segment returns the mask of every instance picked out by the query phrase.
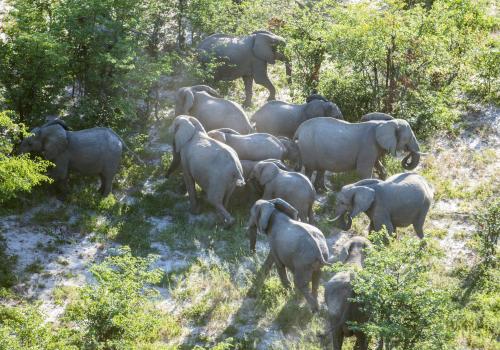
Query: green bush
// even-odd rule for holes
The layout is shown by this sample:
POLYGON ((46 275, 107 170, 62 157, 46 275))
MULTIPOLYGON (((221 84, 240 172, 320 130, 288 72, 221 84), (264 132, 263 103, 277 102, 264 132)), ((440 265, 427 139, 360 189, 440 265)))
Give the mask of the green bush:
MULTIPOLYGON (((354 300, 362 305, 364 310, 369 316, 369 321, 364 324, 355 324, 354 328, 359 329, 371 336, 384 341, 386 349, 440 349, 453 348, 451 322, 454 310, 451 300, 451 291, 439 284, 435 283, 433 267, 437 253, 431 249, 425 242, 412 237, 405 237, 399 240, 391 239, 389 245, 377 244, 369 251, 365 260, 365 267, 357 273, 353 286, 356 296, 354 300)), ((382 231, 371 235, 372 242, 381 242, 385 240, 386 232, 382 231)))
POLYGON ((88 285, 82 288, 79 298, 68 306, 63 319, 70 324, 75 324, 81 335, 78 344, 79 348, 92 349, 128 349, 159 340, 163 314, 153 306, 152 301, 157 295, 157 291, 152 288, 150 284, 157 284, 161 279, 162 275, 159 270, 150 270, 154 257, 141 258, 132 256, 129 249, 125 247, 121 249, 118 255, 107 257, 103 262, 92 267, 91 271, 96 281, 96 285, 88 285))
POLYGON ((38 158, 34 160, 27 155, 12 156, 14 146, 19 140, 20 136, 28 136, 23 124, 19 124, 15 122, 15 115, 11 112, 5 111, 0 113, 0 204, 15 197, 20 192, 30 192, 33 187, 45 182, 52 181, 44 174, 51 163, 38 158))

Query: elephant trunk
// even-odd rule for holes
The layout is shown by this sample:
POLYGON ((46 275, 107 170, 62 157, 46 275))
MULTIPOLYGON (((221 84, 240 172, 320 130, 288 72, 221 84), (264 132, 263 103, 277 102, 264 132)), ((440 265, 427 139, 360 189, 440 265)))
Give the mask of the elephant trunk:
POLYGON ((346 215, 347 214, 348 213, 344 210, 339 210, 341 211, 336 211, 336 215, 335 219, 331 220, 334 222, 338 222, 338 226, 341 230, 346 231, 350 229, 352 225, 352 219, 350 215, 346 215), (346 216, 347 216, 347 220, 346 217, 346 216))
POLYGON ((402 167, 407 170, 412 170, 419 164, 420 158, 420 153, 418 152, 410 152, 401 162, 402 167))
POLYGON ((289 86, 292 82, 292 68, 290 60, 282 53, 280 52, 276 52, 275 55, 275 59, 281 61, 285 63, 285 67, 287 80, 287 84, 289 84, 289 86))
POLYGON ((250 244, 250 250, 255 253, 256 249, 257 230, 255 226, 248 229, 250 244))

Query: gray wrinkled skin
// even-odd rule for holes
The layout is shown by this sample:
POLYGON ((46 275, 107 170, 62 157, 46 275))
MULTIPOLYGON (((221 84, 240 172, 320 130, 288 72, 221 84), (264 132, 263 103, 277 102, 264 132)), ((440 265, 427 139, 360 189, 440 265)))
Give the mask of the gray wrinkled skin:
POLYGON ((111 129, 100 127, 75 131, 69 131, 62 120, 57 119, 31 131, 33 135, 24 139, 18 149, 19 153, 37 152, 55 164, 55 168, 51 169, 49 175, 53 178, 65 196, 67 189, 67 181, 70 170, 85 175, 99 175, 101 182, 100 192, 104 197, 111 193, 113 180, 120 166, 122 151, 124 145, 122 140, 111 129))
POLYGON ((273 64, 278 60, 286 62, 287 74, 290 83, 291 69, 288 61, 278 47, 285 45, 285 39, 267 31, 256 31, 247 36, 238 37, 222 34, 214 34, 208 37, 201 42, 198 47, 199 59, 202 64, 215 63, 216 67, 214 69, 213 76, 216 81, 222 80, 227 81, 231 81, 239 78, 243 79, 245 86, 245 92, 246 98, 243 106, 250 106, 252 102, 253 86, 253 81, 263 86, 269 91, 269 100, 274 100, 276 91, 267 74, 267 64, 273 64))
POLYGON ((313 171, 318 171, 316 178, 316 189, 324 188, 324 171, 340 172, 355 171, 362 178, 371 178, 374 166, 381 168, 378 173, 384 173, 383 168, 379 161, 386 154, 396 155, 397 151, 408 152, 407 156, 402 161, 403 167, 408 170, 412 170, 418 165, 420 158, 420 151, 418 142, 409 124, 404 120, 398 119, 383 121, 370 121, 359 123, 351 123, 331 118, 315 118, 302 123, 295 133, 294 139, 299 148, 302 162, 307 176, 311 177, 313 171))
POLYGON ((312 208, 315 200, 316 193, 312 184, 307 177, 300 173, 281 169, 274 163, 265 161, 261 161, 254 166, 249 179, 256 179, 264 190, 262 197, 264 199, 282 198, 295 208, 298 212, 298 216, 302 221, 312 223, 314 222, 314 216, 312 208))
POLYGON ((265 276, 275 262, 281 282, 286 289, 291 287, 287 274, 287 269, 293 273, 295 286, 305 297, 314 313, 319 309, 317 296, 322 266, 327 265, 329 253, 326 241, 321 231, 317 228, 311 225, 297 220, 297 212, 292 206, 282 199, 258 200, 250 210, 250 218, 247 226, 250 232, 250 247, 254 252, 257 232, 267 234, 270 247, 270 252, 263 267, 265 276), (308 288, 311 282, 311 289, 308 288))
POLYGON ((252 132, 252 127, 246 115, 241 106, 232 101, 221 98, 215 90, 205 85, 198 85, 189 87, 183 87, 177 90, 176 97, 175 112, 175 116, 184 115, 189 115, 197 118, 207 131, 222 128, 230 128, 242 134, 246 134, 252 132))
POLYGON ((419 238, 423 238, 423 227, 428 211, 433 200, 433 189, 422 176, 415 173, 402 173, 394 175, 383 181, 375 179, 363 180, 343 187, 341 191, 337 193, 335 215, 342 219, 347 212, 352 219, 363 211, 370 219, 370 230, 380 230, 384 225, 390 235, 399 227, 413 226, 419 238))
POLYGON ((293 104, 280 101, 273 101, 267 103, 254 113, 250 120, 255 123, 255 127, 258 132, 263 132, 272 134, 276 136, 285 136, 292 139, 298 127, 307 120, 318 117, 327 117, 343 119, 342 113, 335 103, 318 99, 314 99, 309 102, 302 104, 293 104))
POLYGON ((174 158, 171 167, 176 163, 182 165, 183 176, 189 196, 191 212, 198 213, 199 209, 196 197, 195 183, 199 184, 206 194, 207 201, 214 206, 223 223, 227 227, 234 223, 234 219, 225 208, 235 188, 245 185, 242 167, 237 155, 233 149, 222 143, 209 137, 201 124, 196 118, 188 116, 177 116, 170 129, 174 136, 174 158))
MULTIPOLYGON (((353 331, 349 329, 348 322, 353 322, 362 323, 367 321, 368 317, 362 311, 359 305, 350 300, 355 296, 351 282, 354 277, 354 272, 342 271, 333 276, 325 285, 324 299, 327 305, 329 326, 326 333, 332 336, 334 350, 341 350, 344 337, 353 336, 357 337, 355 349, 365 350, 368 349, 368 339, 366 335, 361 332, 353 331)), ((365 251, 371 244, 366 238, 359 236, 355 236, 348 241, 343 247, 341 254, 341 260, 346 264, 350 264, 360 269, 363 268, 364 263, 365 251)))

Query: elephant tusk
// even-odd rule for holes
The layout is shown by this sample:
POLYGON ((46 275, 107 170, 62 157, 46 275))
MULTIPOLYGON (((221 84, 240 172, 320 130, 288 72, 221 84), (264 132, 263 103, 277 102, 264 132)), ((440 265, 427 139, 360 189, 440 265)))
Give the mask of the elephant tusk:
POLYGON ((327 219, 328 222, 333 222, 337 221, 340 217, 343 217, 341 216, 345 214, 339 214, 339 215, 332 219, 327 219))
POLYGON ((416 152, 420 155, 428 155, 431 153, 427 152, 416 152))

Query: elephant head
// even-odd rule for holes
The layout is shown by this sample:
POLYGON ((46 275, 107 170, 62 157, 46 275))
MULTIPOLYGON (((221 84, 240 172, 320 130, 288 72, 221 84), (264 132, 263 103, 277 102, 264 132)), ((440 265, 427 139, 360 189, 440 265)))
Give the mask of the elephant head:
POLYGON ((253 36, 254 40, 252 48, 253 54, 259 59, 268 63, 274 64, 276 60, 280 60, 284 61, 286 59, 283 53, 277 50, 278 46, 281 46, 285 45, 285 40, 281 37, 267 31, 256 31, 251 34, 253 36))
POLYGON ((32 130, 32 135, 23 140, 18 149, 19 154, 33 152, 39 153, 48 160, 54 160, 67 149, 68 143, 67 133, 68 127, 61 119, 55 119, 39 127, 32 130))
POLYGON ((340 220, 342 230, 350 230, 352 223, 352 219, 362 212, 366 212, 370 207, 375 199, 375 190, 367 186, 363 186, 354 184, 350 184, 343 187, 336 197, 335 221, 340 220), (345 221, 345 214, 348 214, 348 222, 345 221))
POLYGON ((281 198, 270 200, 257 200, 250 210, 250 217, 246 227, 249 231, 250 245, 250 250, 255 252, 256 238, 257 233, 266 233, 270 222, 271 216, 275 210, 277 210, 285 214, 294 220, 297 220, 298 212, 295 208, 281 198))
POLYGON ((176 97, 175 112, 175 116, 178 116, 182 114, 189 114, 191 109, 195 103, 195 98, 194 93, 199 92, 205 92, 214 97, 220 98, 221 96, 212 88, 206 85, 197 85, 189 87, 183 87, 177 90, 176 97))
POLYGON ((395 119, 381 122, 376 126, 375 133, 375 137, 379 147, 396 157, 396 151, 401 151, 408 152, 408 155, 403 159, 401 163, 404 169, 409 170, 413 170, 418 165, 420 158, 420 150, 418 142, 408 122, 401 119, 395 119))
POLYGON ((250 175, 250 179, 257 179, 257 180, 261 186, 265 186, 269 182, 275 178, 279 173, 279 167, 273 162, 263 161, 259 161, 254 167, 250 175))
POLYGON ((190 116, 184 115, 176 117, 174 121, 169 130, 174 136, 174 142, 173 144, 174 152, 178 153, 194 136, 197 133, 205 133, 205 130, 200 122, 195 118, 190 116))
POLYGON ((339 255, 339 260, 344 263, 349 264, 355 264, 359 266, 364 266, 364 260, 366 253, 366 249, 371 248, 371 242, 364 237, 360 236, 355 236, 350 239, 343 245, 339 255))
POLYGON ((297 144, 292 140, 286 137, 282 136, 281 137, 277 137, 286 149, 286 154, 285 152, 284 158, 290 161, 296 171, 300 171, 302 167, 301 157, 299 148, 297 144))
POLYGON ((305 121, 312 118, 319 117, 329 117, 339 119, 343 119, 343 116, 338 106, 334 103, 329 101, 325 101, 318 99, 314 99, 304 105, 304 108, 301 122, 305 121))

